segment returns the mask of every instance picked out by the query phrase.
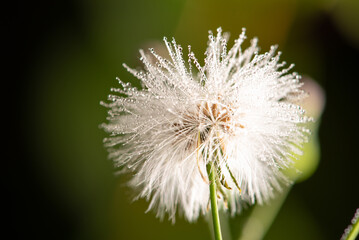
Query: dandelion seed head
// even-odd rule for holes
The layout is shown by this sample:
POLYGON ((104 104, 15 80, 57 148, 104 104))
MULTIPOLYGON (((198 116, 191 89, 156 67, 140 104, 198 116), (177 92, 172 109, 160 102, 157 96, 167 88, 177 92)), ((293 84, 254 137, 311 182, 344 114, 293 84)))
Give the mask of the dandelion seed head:
POLYGON ((199 62, 189 46, 186 61, 181 47, 174 39, 170 42, 164 37, 164 44, 167 49, 169 58, 161 57, 153 48, 147 53, 140 49, 140 59, 144 65, 144 70, 136 70, 123 64, 129 72, 141 81, 142 88, 138 89, 117 78, 120 87, 111 89, 114 94, 108 96, 109 103, 100 103, 108 108, 108 122, 100 126, 111 135, 103 141, 109 150, 109 157, 114 160, 116 166, 123 166, 124 170, 135 173, 128 185, 140 191, 139 197, 149 200, 149 210, 154 210, 159 218, 163 219, 167 215, 173 222, 177 211, 190 221, 194 221, 202 214, 206 214, 209 198, 208 184, 204 179, 206 164, 217 159, 217 173, 221 179, 226 179, 227 188, 220 193, 223 197, 218 200, 221 207, 225 208, 228 201, 231 205, 231 213, 236 213, 246 204, 263 203, 274 197, 275 191, 280 190, 283 183, 290 183, 280 169, 291 167, 293 157, 301 154, 301 144, 306 141, 308 134, 305 124, 312 119, 305 116, 304 110, 296 103, 305 97, 305 93, 301 90, 300 76, 296 73, 289 73, 294 66, 279 61, 281 52, 276 52, 278 46, 272 46, 268 53, 258 54, 257 38, 252 39, 249 48, 242 50, 241 45, 246 38, 244 29, 229 51, 227 45, 229 36, 219 28, 216 35, 210 33, 203 67, 199 62), (242 192, 234 190, 237 186, 242 192))

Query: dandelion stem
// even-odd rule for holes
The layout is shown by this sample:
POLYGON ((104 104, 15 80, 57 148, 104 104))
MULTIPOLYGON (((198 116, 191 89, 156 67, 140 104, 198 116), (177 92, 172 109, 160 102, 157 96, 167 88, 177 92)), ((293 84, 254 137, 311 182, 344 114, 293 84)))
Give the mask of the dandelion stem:
POLYGON ((217 203, 217 199, 216 182, 216 178, 215 173, 214 164, 215 163, 211 162, 207 164, 207 170, 208 176, 210 183, 210 194, 211 208, 213 223, 213 225, 215 240, 222 240, 219 215, 217 203))
POLYGON ((359 221, 357 221, 353 226, 353 227, 348 236, 347 240, 352 240, 356 239, 357 236, 359 232, 359 221))
POLYGON ((350 240, 355 240, 358 235, 359 231, 359 207, 356 211, 354 218, 352 220, 352 225, 351 225, 346 229, 344 234, 341 239, 350 240))

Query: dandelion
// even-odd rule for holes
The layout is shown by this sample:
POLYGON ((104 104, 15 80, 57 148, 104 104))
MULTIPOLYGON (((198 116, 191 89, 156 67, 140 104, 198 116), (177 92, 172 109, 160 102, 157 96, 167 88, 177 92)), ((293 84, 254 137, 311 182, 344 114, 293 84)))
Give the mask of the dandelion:
POLYGON ((182 48, 174 39, 170 42, 163 38, 169 54, 169 59, 164 58, 151 49, 149 54, 140 49, 141 60, 145 66, 145 70, 136 70, 124 65, 127 70, 142 82, 140 90, 118 79, 120 87, 111 90, 117 94, 109 95, 109 103, 101 103, 108 108, 108 122, 101 126, 112 135, 104 140, 109 150, 109 156, 122 171, 133 173, 129 185, 138 191, 138 198, 146 198, 149 202, 148 210, 154 210, 162 220, 166 215, 174 222, 176 211, 190 221, 195 221, 199 216, 208 212, 208 208, 218 203, 218 208, 226 209, 232 214, 239 212, 244 205, 268 202, 281 188, 282 184, 291 184, 281 170, 290 167, 301 151, 301 144, 308 138, 308 131, 305 125, 311 118, 306 117, 303 109, 295 104, 306 95, 301 89, 300 76, 296 73, 289 73, 293 66, 285 67, 286 62, 279 62, 280 54, 273 45, 267 53, 258 54, 257 38, 252 39, 249 48, 242 50, 241 45, 246 38, 244 29, 231 48, 227 50, 228 35, 219 28, 216 36, 210 31, 203 67, 189 47, 188 57, 184 59, 182 48))

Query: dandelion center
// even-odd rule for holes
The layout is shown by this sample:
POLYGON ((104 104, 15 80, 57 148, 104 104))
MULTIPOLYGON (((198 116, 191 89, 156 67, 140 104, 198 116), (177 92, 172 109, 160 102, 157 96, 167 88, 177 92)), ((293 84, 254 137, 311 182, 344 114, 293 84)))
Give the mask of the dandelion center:
POLYGON ((206 141, 212 130, 218 131, 222 131, 227 133, 231 131, 232 127, 238 125, 243 128, 245 127, 240 124, 233 124, 232 119, 233 111, 228 107, 218 102, 210 102, 206 101, 196 105, 195 109, 190 112, 183 113, 180 121, 172 124, 177 137, 185 137, 188 141, 186 145, 186 150, 193 150, 193 148, 197 148, 197 137, 199 133, 200 137, 200 142, 203 143, 206 141))

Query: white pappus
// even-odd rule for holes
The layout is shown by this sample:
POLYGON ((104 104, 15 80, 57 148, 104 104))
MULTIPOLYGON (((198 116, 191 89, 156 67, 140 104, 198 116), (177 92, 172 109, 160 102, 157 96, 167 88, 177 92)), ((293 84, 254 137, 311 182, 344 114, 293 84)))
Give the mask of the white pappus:
POLYGON ((206 165, 212 162, 217 176, 218 200, 220 207, 227 209, 233 214, 239 211, 244 204, 262 203, 268 201, 282 185, 290 183, 281 169, 291 167, 292 163, 301 152, 301 144, 307 140, 309 132, 305 125, 311 119, 305 116, 304 110, 295 104, 306 95, 301 89, 300 76, 296 73, 289 73, 293 65, 284 68, 286 62, 279 62, 280 52, 276 53, 276 46, 272 46, 268 53, 258 54, 257 38, 252 39, 249 47, 242 51, 241 44, 246 38, 244 29, 232 47, 227 51, 228 36, 219 28, 215 37, 210 31, 208 44, 203 67, 189 47, 188 61, 184 60, 182 48, 174 40, 170 42, 164 39, 170 57, 166 59, 151 49, 149 55, 140 50, 141 60, 145 65, 145 70, 135 70, 124 65, 126 69, 142 82, 142 88, 138 89, 118 79, 120 87, 111 90, 116 93, 109 96, 109 102, 101 104, 109 108, 107 122, 100 126, 112 135, 104 140, 110 156, 122 172, 133 172, 129 185, 139 191, 138 198, 146 198, 149 202, 149 210, 153 209, 161 219, 166 215, 174 222, 177 211, 189 221, 193 221, 208 211, 209 191, 206 165))

